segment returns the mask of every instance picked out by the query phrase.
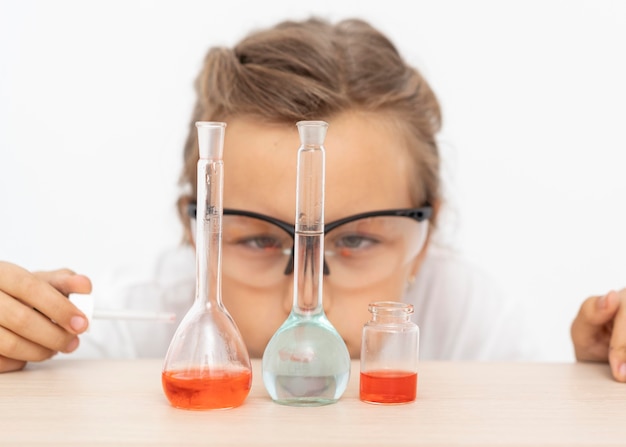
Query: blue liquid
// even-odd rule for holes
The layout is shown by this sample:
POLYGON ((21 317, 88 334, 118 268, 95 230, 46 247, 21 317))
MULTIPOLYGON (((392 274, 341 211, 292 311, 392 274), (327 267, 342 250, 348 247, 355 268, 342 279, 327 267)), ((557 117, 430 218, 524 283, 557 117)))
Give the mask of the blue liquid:
POLYGON ((291 315, 270 341, 263 356, 263 378, 265 386, 272 399, 279 404, 298 406, 317 406, 335 403, 345 391, 348 383, 350 371, 350 357, 344 342, 337 332, 323 315, 306 318, 291 315))

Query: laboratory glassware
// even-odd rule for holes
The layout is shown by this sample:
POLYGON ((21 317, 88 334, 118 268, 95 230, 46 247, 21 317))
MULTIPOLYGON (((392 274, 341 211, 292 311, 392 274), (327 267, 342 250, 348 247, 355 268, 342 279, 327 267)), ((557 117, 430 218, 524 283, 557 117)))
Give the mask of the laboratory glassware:
POLYGON ((324 262, 324 224, 325 140, 328 123, 321 121, 299 121, 297 126, 301 143, 298 150, 294 254, 294 280, 292 309, 288 317, 271 338, 263 354, 262 364, 264 385, 273 400, 280 404, 296 406, 315 406, 335 403, 346 390, 350 372, 350 356, 344 341, 325 315, 322 300, 322 293, 324 262))
POLYGON ((234 321, 222 303, 221 286, 221 259, 223 200, 223 145, 226 124, 217 122, 197 122, 199 157, 197 168, 197 209, 195 242, 196 248, 196 296, 193 304, 181 322, 174 335, 167 352, 162 373, 163 392, 174 407, 199 410, 237 407, 242 404, 249 393, 252 379, 252 371, 249 356, 241 335, 234 321))
POLYGON ((69 295, 68 299, 86 316, 90 324, 93 319, 130 320, 162 321, 168 323, 174 323, 176 318, 175 314, 171 312, 156 312, 147 310, 124 309, 95 307, 95 301, 99 301, 93 295, 89 294, 82 294, 74 293, 69 295))
POLYGON ((416 399, 418 378, 419 338, 419 327, 410 320, 414 310, 411 304, 389 301, 373 302, 368 307, 372 319, 363 326, 360 362, 360 398, 363 402, 382 404, 396 404, 412 402, 416 399))

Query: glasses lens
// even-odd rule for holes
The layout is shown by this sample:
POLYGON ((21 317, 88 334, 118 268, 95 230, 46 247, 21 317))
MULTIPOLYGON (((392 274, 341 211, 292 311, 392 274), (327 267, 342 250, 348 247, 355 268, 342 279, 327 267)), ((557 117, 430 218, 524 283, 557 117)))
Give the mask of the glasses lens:
POLYGON ((293 239, 289 233, 274 224, 258 219, 246 216, 224 215, 222 230, 222 271, 225 276, 256 287, 267 287, 285 280, 284 270, 290 258, 293 244, 293 239))
POLYGON ((330 274, 328 280, 340 286, 347 287, 360 287, 377 282, 391 276, 419 253, 424 245, 428 229, 428 221, 419 222, 408 217, 394 216, 378 216, 355 220, 336 227, 326 234, 325 241, 325 258, 330 274))
MULTIPOLYGON (((324 243, 325 257, 329 272, 324 280, 342 287, 360 287, 377 282, 390 276, 418 254, 424 246, 428 230, 428 221, 418 222, 410 218, 397 216, 377 216, 351 221, 334 228, 326 234, 324 243)), ((270 222, 246 216, 224 215, 222 241, 222 271, 225 276, 255 287, 268 287, 285 281, 284 273, 292 252, 293 239, 289 233, 270 222)))

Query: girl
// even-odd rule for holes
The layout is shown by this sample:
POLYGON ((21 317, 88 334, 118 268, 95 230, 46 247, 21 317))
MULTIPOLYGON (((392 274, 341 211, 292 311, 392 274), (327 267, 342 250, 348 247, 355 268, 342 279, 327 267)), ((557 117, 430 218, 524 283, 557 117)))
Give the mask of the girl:
MULTIPOLYGON (((180 182, 188 188, 178 201, 187 247, 193 242, 197 151, 195 121, 227 121, 224 155, 223 301, 240 329, 251 356, 259 358, 273 333, 287 317, 292 305, 292 276, 290 256, 295 199, 296 150, 299 144, 295 122, 310 119, 330 122, 326 143, 326 265, 323 300, 326 314, 343 337, 352 356, 359 356, 362 324, 368 319, 367 303, 379 300, 403 300, 414 304, 416 320, 422 331, 421 357, 425 359, 524 359, 528 354, 518 316, 484 275, 432 241, 442 203, 436 135, 442 125, 439 104, 429 85, 416 69, 407 65, 386 37, 363 21, 347 20, 334 24, 312 18, 302 22, 285 22, 267 30, 252 33, 233 48, 210 48, 196 82, 197 98, 184 151, 185 164, 180 182), (430 216, 427 221, 416 218, 417 210, 430 216)), ((0 372, 22 369, 27 361, 43 361, 58 352, 74 352, 88 324, 84 317, 65 297, 71 293, 90 293, 90 279, 68 270, 32 273, 6 262, 0 265, 0 372)), ((587 299, 571 329, 578 360, 610 361, 615 379, 626 382, 626 291, 587 299)), ((132 355, 164 355, 174 328, 144 324, 110 328, 96 346, 109 354, 128 352, 132 355)), ((151 289, 150 301, 140 300, 140 305, 176 311, 181 317, 193 298, 193 269, 189 269, 188 281, 165 281, 171 264, 160 264, 158 288, 154 282, 128 288, 123 296, 126 308, 133 305, 139 289, 151 289)))

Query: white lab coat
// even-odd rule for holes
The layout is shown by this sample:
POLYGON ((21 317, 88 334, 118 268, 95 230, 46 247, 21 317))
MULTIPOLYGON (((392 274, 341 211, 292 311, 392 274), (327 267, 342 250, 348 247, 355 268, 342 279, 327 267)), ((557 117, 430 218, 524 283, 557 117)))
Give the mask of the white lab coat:
POLYGON ((543 356, 529 324, 529 312, 524 301, 499 285, 486 271, 475 265, 453 250, 432 245, 413 285, 407 290, 405 301, 414 305, 414 320, 420 328, 420 359, 434 360, 505 361, 536 360, 543 356))

